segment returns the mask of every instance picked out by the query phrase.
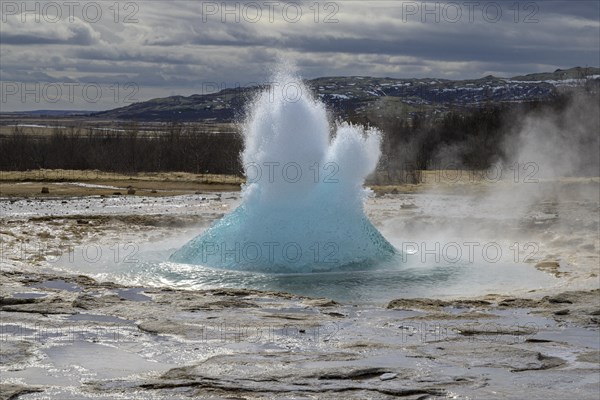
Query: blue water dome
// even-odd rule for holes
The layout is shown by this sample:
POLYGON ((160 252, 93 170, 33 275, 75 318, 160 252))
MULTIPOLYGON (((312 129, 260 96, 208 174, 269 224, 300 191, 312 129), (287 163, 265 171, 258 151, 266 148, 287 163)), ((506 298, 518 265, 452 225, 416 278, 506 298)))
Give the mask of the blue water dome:
POLYGON ((272 82, 279 82, 263 92, 251 103, 247 119, 243 125, 245 148, 241 155, 247 182, 242 188, 242 202, 238 208, 171 255, 170 261, 225 269, 268 272, 307 272, 368 267, 395 256, 396 250, 369 221, 364 212, 363 203, 369 192, 363 186, 365 178, 375 170, 380 154, 380 131, 338 122, 332 139, 325 105, 313 97, 300 78, 288 71, 279 71, 272 82))

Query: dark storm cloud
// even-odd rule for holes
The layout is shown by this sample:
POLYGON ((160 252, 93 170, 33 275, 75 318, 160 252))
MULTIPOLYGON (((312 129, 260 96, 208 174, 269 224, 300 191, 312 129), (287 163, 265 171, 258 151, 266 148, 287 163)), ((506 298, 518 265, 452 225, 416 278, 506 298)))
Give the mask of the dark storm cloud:
POLYGON ((63 19, 57 23, 36 23, 32 17, 23 24, 18 15, 4 16, 0 30, 2 80, 119 83, 133 81, 150 91, 154 97, 195 90, 207 82, 217 82, 228 87, 266 81, 271 66, 282 56, 295 60, 303 76, 368 75, 407 77, 475 78, 492 73, 503 77, 570 67, 600 64, 600 1, 521 1, 480 1, 472 21, 468 21, 466 3, 456 2, 463 11, 462 19, 455 23, 429 15, 424 23, 419 12, 426 7, 444 7, 446 3, 430 2, 370 1, 341 1, 333 3, 339 7, 335 15, 337 23, 323 24, 323 8, 316 24, 310 8, 315 2, 300 2, 305 17, 295 24, 281 18, 282 2, 276 11, 274 21, 267 21, 266 12, 258 23, 222 21, 220 14, 202 16, 203 3, 198 1, 167 2, 138 1, 134 22, 116 21, 107 8, 101 21, 92 22, 83 18, 63 19), (491 3, 502 10, 501 18, 495 23, 481 13, 482 8, 491 3), (406 15, 407 7, 417 7, 417 14, 406 15))
POLYGON ((147 44, 153 46, 173 46, 179 44, 187 44, 236 48, 241 47, 265 47, 306 52, 401 55, 444 61, 468 61, 518 63, 552 63, 559 59, 570 59, 593 63, 596 59, 598 24, 592 17, 599 12, 598 2, 571 2, 569 6, 552 1, 542 2, 526 2, 516 15, 513 2, 493 2, 500 5, 504 15, 504 23, 493 23, 485 20, 480 14, 474 13, 474 23, 454 24, 442 20, 438 23, 421 23, 420 15, 403 16, 402 7, 384 3, 386 14, 395 18, 394 23, 375 24, 380 31, 378 35, 373 35, 373 21, 354 17, 359 22, 350 29, 343 20, 334 26, 328 26, 315 34, 314 29, 282 31, 278 36, 264 36, 255 31, 255 24, 207 24, 203 30, 196 28, 197 20, 192 20, 188 26, 183 20, 182 25, 188 28, 185 34, 148 40, 147 44), (528 17, 537 22, 522 23, 528 17), (566 21, 574 17, 583 18, 577 21, 566 21), (578 45, 582 39, 588 41, 582 46, 578 45), (559 58, 557 55, 557 46, 561 46, 559 58), (526 8, 536 3, 536 8, 526 8))
MULTIPOLYGON (((525 63, 546 63, 550 64, 557 61, 556 52, 556 43, 550 46, 528 44, 516 39, 512 40, 484 34, 477 36, 470 34, 458 34, 456 35, 440 37, 433 35, 415 38, 384 41, 367 38, 326 38, 296 37, 286 42, 287 46, 301 51, 322 52, 338 52, 362 54, 373 54, 400 55, 444 61, 471 61, 503 63, 507 61, 525 63)), ((564 59, 593 63, 597 54, 591 49, 566 46, 559 51, 564 59)))
POLYGON ((88 44, 88 41, 79 41, 67 40, 67 41, 57 38, 47 37, 43 37, 28 35, 15 35, 5 34, 0 40, 0 44, 19 45, 46 44, 88 44))
POLYGON ((72 83, 76 81, 63 75, 62 79, 58 79, 40 71, 23 71, 22 67, 18 66, 8 66, 2 65, 2 81, 19 82, 24 82, 28 83, 37 82, 61 82, 72 83))
POLYGON ((86 60, 112 61, 125 62, 150 63, 154 64, 187 65, 194 61, 188 54, 170 54, 148 53, 134 49, 119 49, 103 47, 87 47, 73 50, 70 54, 77 59, 86 60))
POLYGON ((76 46, 87 46, 97 44, 99 37, 90 25, 80 20, 76 20, 70 23, 65 22, 53 23, 37 23, 33 21, 29 23, 24 23, 20 22, 15 18, 10 18, 3 16, 6 20, 3 24, 0 37, 0 44, 7 45, 25 46, 30 45, 45 45, 52 44, 76 46))
MULTIPOLYGON (((543 14, 552 14, 562 16, 575 16, 583 18, 598 19, 600 18, 600 5, 598 1, 594 0, 581 0, 567 1, 545 0, 535 2, 539 8, 540 12, 543 14)), ((510 0, 505 0, 504 3, 510 3, 510 0)))

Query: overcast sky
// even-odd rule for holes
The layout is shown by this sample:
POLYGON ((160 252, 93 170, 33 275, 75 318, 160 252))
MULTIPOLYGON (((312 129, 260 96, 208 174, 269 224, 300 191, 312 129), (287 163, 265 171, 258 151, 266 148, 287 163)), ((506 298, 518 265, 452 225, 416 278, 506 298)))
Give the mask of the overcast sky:
POLYGON ((0 64, 2 87, 2 110, 67 109, 103 110, 157 97, 206 93, 218 86, 226 88, 268 81, 270 72, 280 57, 293 60, 304 77, 359 75, 399 77, 477 78, 490 74, 505 77, 572 66, 600 66, 600 1, 475 1, 439 2, 363 1, 307 2, 259 1, 223 2, 180 1, 43 1, 2 1, 0 64))

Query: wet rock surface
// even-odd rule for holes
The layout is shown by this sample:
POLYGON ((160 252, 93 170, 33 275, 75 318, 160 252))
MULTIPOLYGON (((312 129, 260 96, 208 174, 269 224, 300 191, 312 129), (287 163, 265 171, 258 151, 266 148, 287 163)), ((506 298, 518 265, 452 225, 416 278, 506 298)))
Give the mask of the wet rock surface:
POLYGON ((24 386, 16 384, 0 384, 0 399, 5 400, 17 399, 23 395, 30 393, 42 392, 44 390, 42 389, 29 386, 24 386))
MULTIPOLYGON (((109 210, 139 206, 123 195, 98 214, 85 214, 86 199, 62 207, 57 215, 52 215, 53 209, 44 204, 16 202, 3 208, 14 213, 1 219, 0 238, 5 249, 0 270, 0 398, 45 399, 184 399, 188 398, 301 399, 418 399, 469 398, 540 399, 561 398, 598 399, 600 364, 600 293, 598 289, 597 252, 597 226, 574 211, 598 212, 597 203, 557 205, 561 217, 572 215, 572 222, 559 226, 555 217, 539 225, 528 220, 524 237, 535 233, 549 238, 529 266, 560 277, 560 285, 528 292, 491 294, 470 298, 390 298, 383 304, 355 304, 278 292, 229 288, 182 290, 172 287, 148 287, 98 280, 53 268, 53 254, 64 254, 64 246, 82 243, 126 243, 133 237, 150 242, 168 238, 174 227, 191 233, 223 214, 227 201, 198 201, 191 212, 204 210, 199 218, 165 200, 154 214, 124 215, 109 210), (19 247, 29 237, 44 243, 44 252, 32 246, 19 247)), ((450 226, 457 222, 427 203, 429 198, 397 194, 369 205, 376 224, 402 210, 404 227, 418 230, 433 223, 450 226), (400 209, 401 204, 416 205, 400 209)), ((499 221, 494 227, 511 230, 514 222, 499 221)), ((480 222, 476 214, 471 221, 480 222)))
POLYGON ((529 398, 549 398, 577 393, 577 398, 595 398, 599 368, 598 325, 590 323, 599 291, 570 291, 537 299, 499 298, 442 300, 400 299, 391 301, 388 307, 346 305, 323 299, 312 299, 270 292, 222 289, 195 291, 139 287, 135 292, 151 300, 138 301, 119 296, 120 286, 69 276, 52 277, 77 285, 78 291, 63 289, 36 289, 48 295, 31 301, 13 301, 13 294, 26 292, 49 276, 30 272, 3 274, 2 336, 1 340, 2 398, 76 398, 142 398, 311 398, 401 398, 414 399, 494 397, 518 398, 519 391, 527 390, 529 398), (555 314, 567 304, 571 312, 555 314))

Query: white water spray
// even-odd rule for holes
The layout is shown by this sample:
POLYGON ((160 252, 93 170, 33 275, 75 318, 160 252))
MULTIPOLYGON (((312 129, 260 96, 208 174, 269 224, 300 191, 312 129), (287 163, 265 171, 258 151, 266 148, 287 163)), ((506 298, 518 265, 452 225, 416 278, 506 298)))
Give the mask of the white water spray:
POLYGON ((275 75, 274 84, 254 100, 243 128, 245 147, 241 157, 247 180, 242 189, 242 204, 233 212, 223 218, 201 235, 189 242, 171 256, 171 261, 229 269, 280 272, 303 272, 366 267, 392 257, 396 250, 373 226, 364 214, 363 203, 368 193, 362 186, 366 177, 375 169, 380 155, 380 131, 344 123, 338 124, 332 141, 325 105, 316 99, 298 77, 288 71, 281 71, 275 75))

